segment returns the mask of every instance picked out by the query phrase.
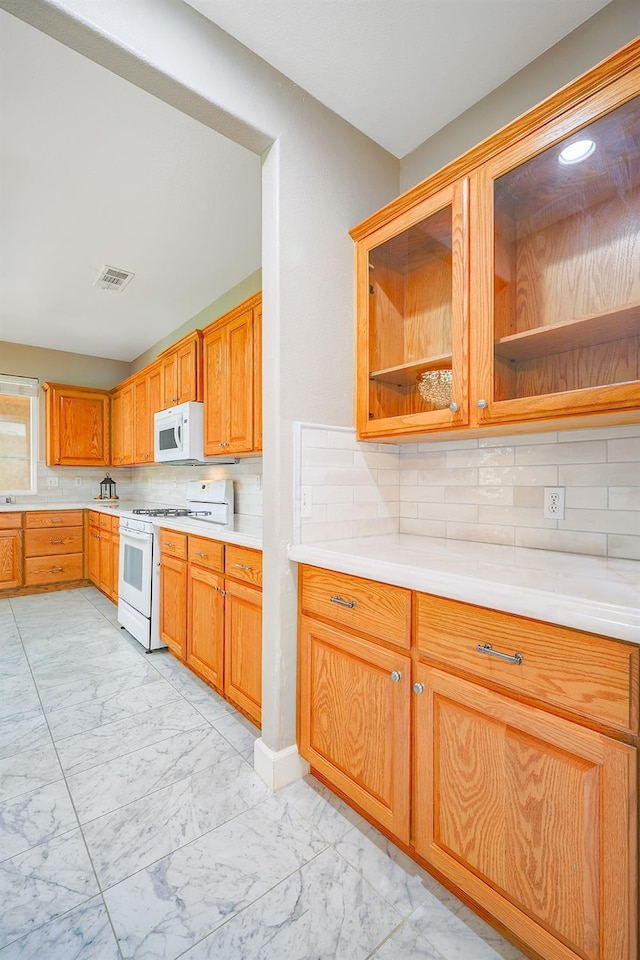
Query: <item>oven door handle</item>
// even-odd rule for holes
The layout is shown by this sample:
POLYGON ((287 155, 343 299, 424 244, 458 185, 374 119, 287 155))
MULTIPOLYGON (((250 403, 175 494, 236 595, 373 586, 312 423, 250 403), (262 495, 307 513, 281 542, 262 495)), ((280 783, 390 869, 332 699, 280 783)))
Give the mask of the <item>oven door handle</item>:
POLYGON ((178 423, 175 428, 176 449, 180 451, 182 450, 182 424, 178 423))

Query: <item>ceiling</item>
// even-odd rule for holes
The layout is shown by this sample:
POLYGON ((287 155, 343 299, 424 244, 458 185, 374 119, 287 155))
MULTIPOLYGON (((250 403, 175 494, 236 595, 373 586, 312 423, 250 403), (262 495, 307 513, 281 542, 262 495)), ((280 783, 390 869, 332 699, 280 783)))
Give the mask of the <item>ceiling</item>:
MULTIPOLYGON (((260 267, 260 158, 0 9, 0 340, 131 361, 260 267), (103 291, 93 284, 103 265, 133 271, 135 277, 122 292, 103 291)), ((606 4, 603 0, 381 0, 186 0, 197 9, 397 157, 407 153, 606 4)))
POLYGON ((0 339, 129 362, 261 267, 261 205, 260 158, 7 13, 0 10, 0 339), (93 285, 103 265, 130 270, 136 275, 122 292, 105 291, 93 285))
POLYGON ((395 156, 401 158, 525 66, 609 2, 605 0, 186 0, 189 4, 395 156))

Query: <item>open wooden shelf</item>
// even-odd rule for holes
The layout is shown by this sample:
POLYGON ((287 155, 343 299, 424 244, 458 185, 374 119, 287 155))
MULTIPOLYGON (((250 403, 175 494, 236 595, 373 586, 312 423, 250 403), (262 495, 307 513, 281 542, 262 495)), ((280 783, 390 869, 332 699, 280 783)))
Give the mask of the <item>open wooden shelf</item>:
POLYGON ((505 360, 515 362, 550 356, 578 348, 611 342, 640 334, 640 300, 618 308, 587 316, 537 328, 502 338, 495 342, 495 356, 505 360))
POLYGON ((452 354, 448 353, 411 362, 370 372, 369 379, 373 381, 388 383, 400 386, 407 386, 415 383, 424 372, 439 369, 452 369, 452 354))

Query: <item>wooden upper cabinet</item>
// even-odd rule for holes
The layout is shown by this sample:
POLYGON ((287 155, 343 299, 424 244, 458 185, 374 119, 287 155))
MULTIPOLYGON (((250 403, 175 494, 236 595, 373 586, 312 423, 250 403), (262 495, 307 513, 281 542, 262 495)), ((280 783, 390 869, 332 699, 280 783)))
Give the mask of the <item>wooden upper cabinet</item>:
POLYGON ((112 455, 111 459, 112 465, 117 466, 130 465, 134 459, 134 403, 133 382, 127 382, 124 386, 118 387, 113 393, 111 399, 112 455))
POLYGON ((42 385, 46 396, 46 458, 48 466, 108 466, 110 462, 110 390, 46 383, 42 385))
POLYGON ((201 342, 201 331, 196 330, 179 341, 170 348, 159 355, 161 373, 162 389, 161 410, 183 402, 201 400, 202 363, 201 342))
POLYGON ((235 310, 216 321, 203 331, 204 409, 204 453, 209 456, 255 452, 254 430, 256 411, 260 419, 260 446, 261 442, 261 402, 258 410, 255 389, 255 311, 260 305, 260 294, 241 305, 235 310))
POLYGON ((401 440, 468 434, 479 437, 487 426, 498 432, 537 430, 637 422, 640 412, 640 39, 634 42, 350 231, 356 243, 357 355, 356 415, 359 438, 401 440))
POLYGON ((262 410, 262 388, 263 384, 262 371, 262 307, 261 303, 254 308, 253 343, 254 355, 253 359, 254 387, 254 428, 253 447, 255 452, 261 452, 263 447, 262 410))
POLYGON ((474 287, 479 291, 477 381, 480 422, 520 421, 567 414, 638 407, 640 393, 640 95, 640 68, 589 100, 578 109, 569 130, 565 117, 537 130, 480 168, 477 177, 479 224, 478 246, 490 255, 475 262, 474 287))
POLYGON ((356 264, 358 296, 357 331, 357 430, 363 439, 426 428, 436 430, 467 422, 468 338, 466 285, 468 249, 468 193, 466 180, 447 187, 368 235, 357 245, 356 264))
POLYGON ((134 443, 133 462, 137 464, 153 463, 154 457, 154 414, 162 408, 162 367, 160 363, 154 363, 147 367, 137 375, 133 382, 134 443))

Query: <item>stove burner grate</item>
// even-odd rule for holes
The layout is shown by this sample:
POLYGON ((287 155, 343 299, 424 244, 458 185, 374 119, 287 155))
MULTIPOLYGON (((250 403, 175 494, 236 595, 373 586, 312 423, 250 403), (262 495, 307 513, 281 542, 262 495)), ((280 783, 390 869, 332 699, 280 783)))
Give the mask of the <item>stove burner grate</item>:
POLYGON ((138 508, 132 510, 132 514, 144 516, 166 518, 172 518, 206 516, 210 516, 210 511, 194 511, 183 508, 138 508))

